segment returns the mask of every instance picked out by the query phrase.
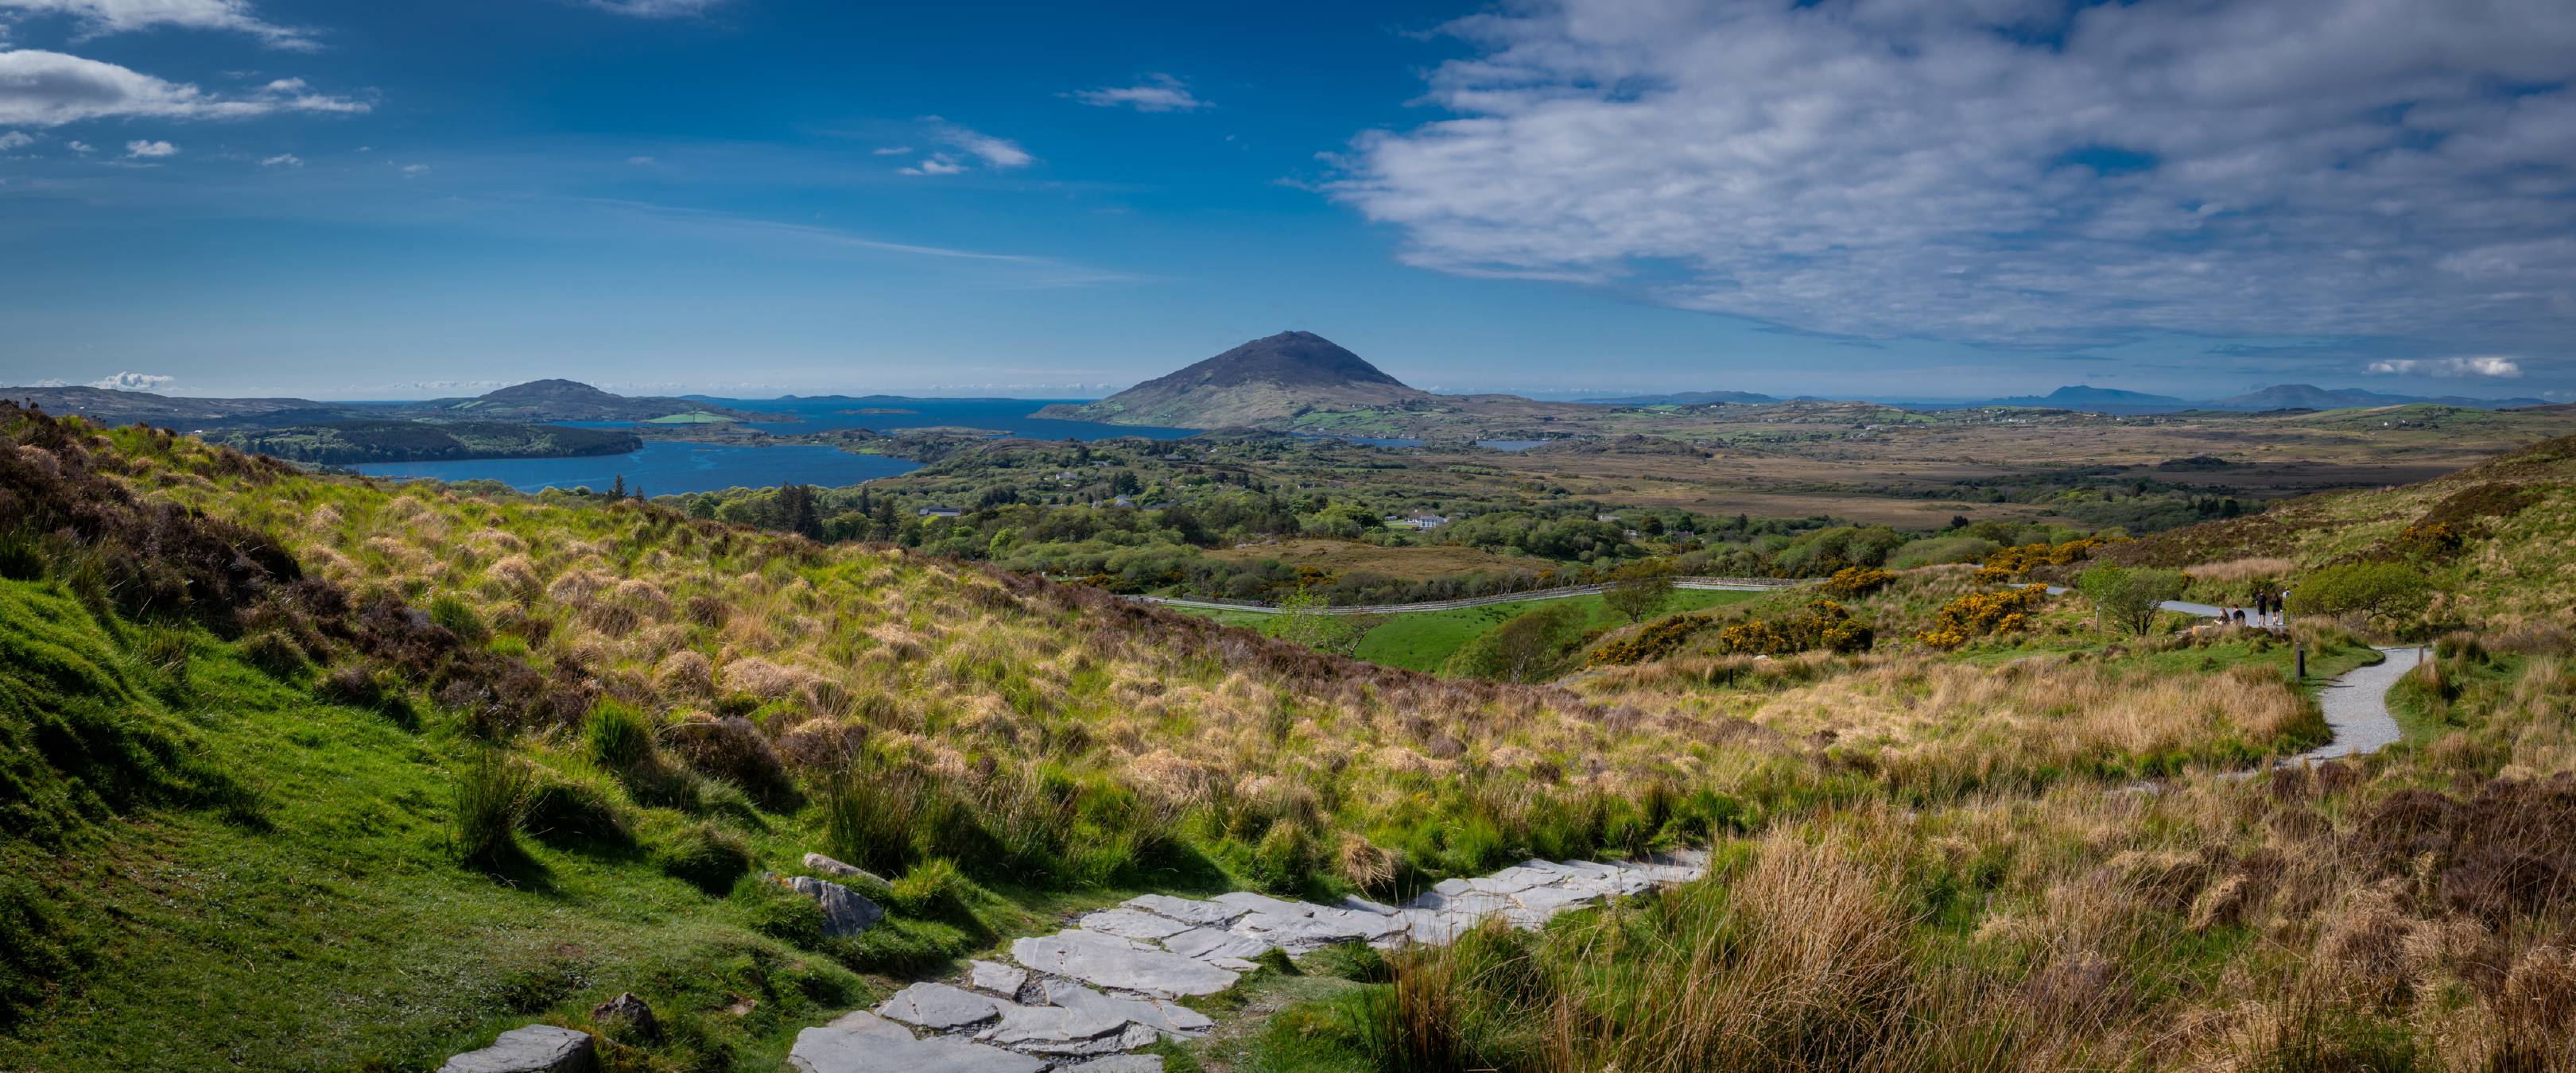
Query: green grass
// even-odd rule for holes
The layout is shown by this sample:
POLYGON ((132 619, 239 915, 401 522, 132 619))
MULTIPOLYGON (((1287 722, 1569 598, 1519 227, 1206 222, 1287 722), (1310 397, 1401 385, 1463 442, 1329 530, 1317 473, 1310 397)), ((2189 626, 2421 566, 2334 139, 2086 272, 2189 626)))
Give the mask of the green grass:
POLYGON ((693 411, 685 413, 672 414, 650 419, 642 423, 666 425, 730 423, 735 419, 703 411, 693 411))
MULTIPOLYGON (((1478 636, 1527 611, 1560 601, 1533 600, 1494 604, 1460 609, 1390 615, 1362 639, 1356 657, 1382 665, 1434 673, 1457 651, 1478 636)), ((1673 592, 1661 615, 1739 603, 1765 594, 1752 592, 1681 589, 1673 592)), ((1610 611, 1598 595, 1564 598, 1586 614, 1589 627, 1602 628, 1626 625, 1626 619, 1610 611)), ((1174 608, 1230 625, 1259 629, 1277 615, 1192 608, 1174 608)))

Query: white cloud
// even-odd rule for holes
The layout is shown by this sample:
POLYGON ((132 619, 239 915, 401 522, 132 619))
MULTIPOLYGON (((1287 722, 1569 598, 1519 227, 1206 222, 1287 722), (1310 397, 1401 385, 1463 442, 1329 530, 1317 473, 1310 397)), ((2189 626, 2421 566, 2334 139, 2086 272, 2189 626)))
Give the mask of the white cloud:
POLYGON ((967 170, 946 153, 935 153, 924 159, 919 164, 898 169, 900 174, 922 176, 953 175, 967 170))
POLYGON ((1124 87, 1101 87, 1065 94, 1082 103, 1099 107, 1130 107, 1138 111, 1151 113, 1195 110, 1210 107, 1209 103, 1194 96, 1183 81, 1167 74, 1151 74, 1138 84, 1124 87))
POLYGON ((2504 351, 2576 337, 2576 239, 2576 211, 2576 3, 2477 0, 2439 4, 2297 0, 2072 6, 2029 0, 1953 5, 1891 0, 1526 0, 1449 25, 1474 51, 1431 72, 1427 99, 1448 117, 1358 137, 1327 190, 1399 234, 1406 262, 1452 274, 1566 281, 1622 289, 1671 306, 1733 314, 1806 330, 1869 337, 1927 336, 2006 346, 2064 346, 2156 332, 2459 341, 2504 351))
POLYGON ((176 155, 180 150, 168 141, 145 140, 133 140, 126 144, 127 156, 137 158, 164 158, 176 155))
POLYGON ((66 15, 78 20, 87 36, 149 29, 164 26, 192 29, 236 31, 251 34, 272 47, 309 52, 317 47, 308 31, 269 23, 255 16, 247 0, 0 0, 0 11, 66 15))
POLYGON ((87 154, 95 151, 95 147, 83 141, 74 140, 67 143, 67 147, 76 153, 87 154))
POLYGON ((588 7, 637 18, 658 19, 691 17, 703 14, 722 4, 726 0, 588 0, 588 7))
POLYGON ((915 150, 910 146, 889 146, 881 147, 871 150, 872 155, 884 156, 909 154, 915 150))
POLYGON ((937 116, 924 117, 933 138, 943 144, 980 159, 988 166, 997 169, 1013 169, 1025 167, 1035 162, 1036 158, 1016 143, 1007 139, 984 134, 944 120, 937 116))
POLYGON ((51 126, 94 118, 143 117, 186 119, 237 119, 288 111, 359 113, 370 109, 365 102, 303 92, 298 79, 274 83, 244 98, 211 95, 191 84, 170 82, 114 64, 43 50, 0 51, 0 123, 51 126))
POLYGON ((405 179, 414 178, 427 173, 431 171, 431 165, 415 163, 402 165, 399 170, 405 179))
POLYGON ((2520 378, 2524 373, 2517 359, 2500 356, 2463 356, 2435 359, 2398 359, 2375 361, 2368 366, 2368 372, 2375 374, 2408 375, 2418 374, 2445 377, 2467 377, 2520 378))
POLYGON ((90 387, 108 390, 131 391, 154 391, 174 382, 174 376, 126 372, 119 372, 84 385, 90 387))
POLYGON ((280 154, 266 158, 260 161, 262 167, 276 167, 299 168, 303 166, 305 162, 299 157, 293 154, 280 154))
POLYGON ((24 147, 32 144, 38 139, 22 132, 14 131, 0 132, 0 152, 24 147))
POLYGON ((658 163, 654 157, 647 155, 637 155, 627 158, 627 164, 641 166, 649 166, 658 163))

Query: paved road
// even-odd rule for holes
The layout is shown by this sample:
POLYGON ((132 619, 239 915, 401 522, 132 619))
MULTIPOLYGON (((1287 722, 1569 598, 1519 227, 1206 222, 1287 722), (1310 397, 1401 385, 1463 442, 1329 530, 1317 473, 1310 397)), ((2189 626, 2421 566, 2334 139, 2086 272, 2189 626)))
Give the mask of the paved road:
MULTIPOLYGON (((1445 600, 1395 604, 1316 607, 1315 613, 1339 616, 1407 613, 1455 609, 1505 603, 1568 598, 1605 593, 1613 586, 1606 583, 1445 600)), ((1771 591, 1811 584, 1821 579, 1690 578, 1676 578, 1675 587, 1682 589, 1728 591, 1771 591)), ((1260 614, 1281 614, 1281 609, 1271 604, 1139 595, 1127 599, 1177 607, 1237 611, 1260 614)))

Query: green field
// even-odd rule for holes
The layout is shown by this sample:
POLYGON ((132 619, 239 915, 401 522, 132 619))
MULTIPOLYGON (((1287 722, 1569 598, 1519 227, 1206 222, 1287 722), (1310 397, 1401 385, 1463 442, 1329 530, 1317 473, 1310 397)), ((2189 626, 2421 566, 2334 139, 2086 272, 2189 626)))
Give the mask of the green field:
MULTIPOLYGON (((1409 613, 1389 616, 1364 637, 1356 653, 1358 658, 1383 665, 1435 673, 1450 656, 1476 637, 1525 612, 1554 601, 1530 600, 1451 610, 1409 613)), ((1682 589, 1674 591, 1661 612, 1665 614, 1742 602, 1765 594, 1754 592, 1682 589)), ((1606 609, 1599 595, 1566 598, 1566 602, 1584 610, 1594 628, 1624 625, 1626 620, 1606 609)), ((1275 615, 1250 612, 1174 608, 1232 625, 1258 629, 1275 615)))

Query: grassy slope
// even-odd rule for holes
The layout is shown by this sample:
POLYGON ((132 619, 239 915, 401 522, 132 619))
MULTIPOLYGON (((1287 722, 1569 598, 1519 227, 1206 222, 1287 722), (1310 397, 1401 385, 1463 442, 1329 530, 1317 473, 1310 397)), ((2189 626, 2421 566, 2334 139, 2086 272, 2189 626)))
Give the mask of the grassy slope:
MULTIPOLYGON (((1516 616, 1546 604, 1568 602, 1584 611, 1591 627, 1623 626, 1626 620, 1607 609, 1600 596, 1581 596, 1559 601, 1522 601, 1451 610, 1392 615, 1369 631, 1357 649, 1357 658, 1385 666, 1435 673, 1460 647, 1516 616)), ((1761 594, 1716 590, 1676 590, 1662 612, 1668 614, 1738 603, 1761 594)), ((1257 629, 1277 616, 1259 613, 1188 608, 1179 610, 1228 625, 1257 629)))

